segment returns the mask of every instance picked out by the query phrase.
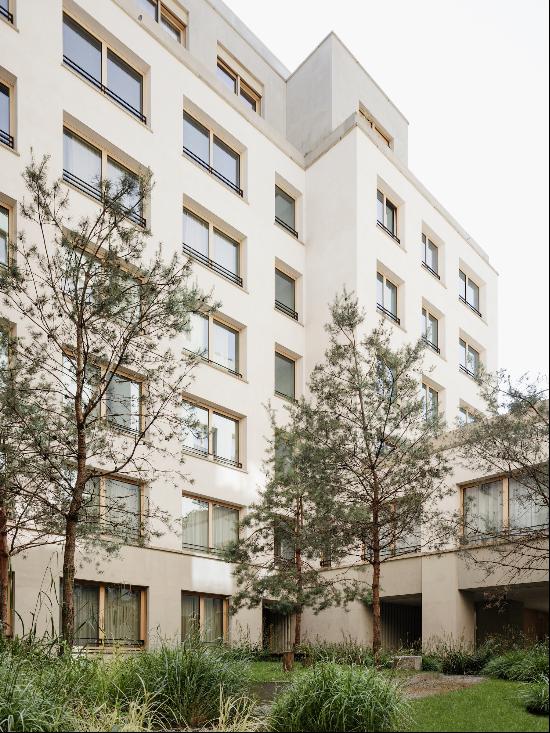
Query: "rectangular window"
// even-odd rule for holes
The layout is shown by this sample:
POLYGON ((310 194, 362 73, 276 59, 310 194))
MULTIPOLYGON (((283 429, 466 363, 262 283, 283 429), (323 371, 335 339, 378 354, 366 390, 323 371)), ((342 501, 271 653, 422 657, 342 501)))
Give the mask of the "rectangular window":
POLYGON ((238 421, 221 414, 214 412, 211 419, 212 429, 212 450, 214 458, 234 465, 238 463, 238 421))
POLYGON ((438 329, 439 323, 437 318, 424 308, 422 310, 422 337, 425 342, 430 348, 440 354, 440 350, 438 344, 438 329))
POLYGON ((13 15, 10 11, 10 0, 0 0, 0 16, 9 22, 13 24, 13 15))
POLYGON ((190 318, 190 331, 186 333, 186 350, 203 358, 208 362, 214 365, 223 367, 239 377, 243 376, 238 372, 239 366, 239 335, 238 331, 219 321, 199 313, 193 313, 190 318))
POLYGON ((439 279, 439 270, 438 266, 439 262, 439 257, 438 248, 423 232, 422 237, 422 263, 424 267, 439 279))
POLYGON ((213 362, 224 367, 228 370, 234 373, 238 373, 238 332, 222 323, 215 320, 213 322, 213 362))
POLYGON ((390 201, 382 191, 378 189, 377 192, 377 224, 380 226, 395 239, 399 242, 400 241, 397 236, 397 206, 390 201))
POLYGON ((464 426, 476 422, 477 418, 476 414, 472 411, 467 408, 463 407, 459 407, 458 416, 458 420, 460 425, 464 426))
POLYGON ((209 318, 199 313, 192 313, 190 316, 190 330, 185 334, 186 346, 187 350, 202 357, 208 358, 209 344, 209 318))
POLYGON ((157 0, 136 0, 139 7, 143 12, 157 22, 157 0))
POLYGON ((238 537, 239 509, 210 501, 187 496, 182 496, 182 540, 184 549, 193 549, 205 552, 218 552, 231 543, 236 541, 238 537))
POLYGON ((132 433, 139 433, 141 428, 141 383, 117 374, 113 374, 107 387, 107 394, 106 405, 108 420, 119 429, 132 433))
MULTIPOLYGON (((76 394, 76 363, 74 357, 67 353, 63 353, 62 358, 62 367, 63 381, 65 389, 65 398, 69 403, 73 402, 76 394)), ((86 367, 82 392, 83 403, 87 404, 93 396, 95 389, 100 377, 100 372, 98 368, 88 363, 86 367)), ((93 410, 97 415, 99 411, 99 406, 93 410)))
POLYGON ((218 58, 216 73, 218 78, 221 82, 231 93, 236 94, 247 107, 253 111, 259 113, 260 111, 261 97, 250 85, 243 81, 240 75, 229 67, 222 59, 218 58))
POLYGON ((0 82, 0 142, 12 148, 14 147, 14 142, 13 137, 10 133, 11 129, 11 121, 10 88, 0 82))
POLYGON ((377 273, 377 306, 380 311, 389 317, 394 321, 399 324, 400 320, 397 316, 397 286, 386 277, 380 273, 377 273))
POLYGON ((209 453, 209 413, 208 409, 195 405, 187 404, 187 408, 189 415, 191 425, 186 430, 184 434, 184 445, 188 450, 206 455, 209 453))
POLYGON ((295 229, 295 209, 296 203, 294 198, 277 186, 275 186, 275 221, 289 231, 293 236, 298 237, 298 233, 295 229))
POLYGON ((123 585, 92 583, 76 580, 74 589, 75 603, 75 640, 78 646, 122 646, 135 647, 144 645, 146 628, 144 615, 146 590, 139 588, 123 585))
POLYGON ((244 193, 240 187, 240 155, 187 112, 183 112, 183 152, 242 197, 244 193))
POLYGON ((105 497, 104 508, 101 514, 101 520, 109 534, 115 534, 126 539, 135 539, 140 536, 141 524, 141 489, 140 485, 110 478, 105 480, 105 497))
POLYGON ((501 532, 503 527, 503 482, 499 480, 470 487, 464 489, 464 532, 466 536, 493 536, 501 532))
POLYGON ((102 152, 69 130, 64 127, 63 134, 63 172, 65 179, 82 189, 87 193, 97 199, 101 198, 102 160, 102 152))
POLYGON ((422 384, 423 396, 423 404, 424 416, 426 420, 437 419, 439 412, 439 393, 433 388, 424 383, 422 384))
POLYGON ((156 0, 137 0, 141 10, 153 20, 159 23, 160 26, 172 39, 181 44, 185 44, 185 33, 186 27, 184 23, 160 3, 156 0))
POLYGON ((238 285, 242 285, 242 279, 239 275, 240 265, 240 243, 213 227, 210 223, 188 210, 183 208, 183 251, 213 271, 238 285))
POLYGON ((295 547, 292 530, 289 524, 284 518, 280 518, 275 524, 273 532, 274 548, 274 558, 279 561, 294 562, 295 558, 295 547))
POLYGON ((480 356, 479 352, 466 342, 463 338, 459 338, 459 363, 461 371, 465 372, 470 376, 475 377, 478 375, 480 366, 480 356))
POLYGON ((79 74, 110 98, 143 122, 147 122, 143 111, 143 76, 113 51, 103 42, 95 37, 69 16, 64 13, 63 18, 63 62, 70 68, 79 74), (103 85, 103 65, 105 61, 107 83, 103 85))
POLYGON ((202 641, 213 643, 227 641, 228 633, 228 624, 229 606, 228 599, 224 597, 198 594, 182 591, 182 641, 191 636, 199 635, 202 641))
POLYGON ((293 400, 295 399, 295 362, 291 359, 275 351, 275 393, 280 396, 293 400))
POLYGON ((520 480, 513 477, 509 479, 509 521, 511 530, 534 529, 547 528, 549 520, 548 485, 544 492, 541 486, 532 484, 528 478, 520 480))
POLYGON ((275 271, 275 307, 282 312, 296 320, 298 319, 298 314, 295 310, 295 280, 276 268, 275 271))
POLYGON ((138 176, 111 158, 107 156, 107 177, 112 187, 110 190, 111 195, 120 195, 119 202, 125 211, 127 217, 136 223, 140 224, 142 220, 142 195, 138 176))
POLYGON ((479 290, 479 286, 461 270, 459 270, 459 299, 470 307, 475 312, 479 315, 481 315, 479 309, 480 303, 479 290))
POLYGON ((9 213, 8 209, 0 205, 0 264, 7 267, 9 264, 9 213))

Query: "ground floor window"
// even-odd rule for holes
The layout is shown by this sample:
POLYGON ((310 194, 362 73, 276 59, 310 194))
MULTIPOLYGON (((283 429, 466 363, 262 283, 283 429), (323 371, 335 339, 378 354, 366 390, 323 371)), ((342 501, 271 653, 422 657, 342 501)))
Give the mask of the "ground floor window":
POLYGON ((82 581, 75 581, 74 595, 75 609, 75 643, 82 646, 100 646, 105 645, 118 646, 144 646, 146 639, 146 590, 135 586, 116 584, 107 584, 82 581))
POLYGON ((221 596, 200 594, 182 591, 181 616, 182 640, 198 634, 203 641, 210 642, 228 641, 228 624, 229 598, 221 596))

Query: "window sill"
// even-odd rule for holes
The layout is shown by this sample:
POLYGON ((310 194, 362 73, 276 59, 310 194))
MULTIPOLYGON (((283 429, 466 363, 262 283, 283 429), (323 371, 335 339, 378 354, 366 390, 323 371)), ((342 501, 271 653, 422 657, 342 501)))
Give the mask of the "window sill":
POLYGON ((279 229, 283 231, 288 235, 295 241, 297 241, 303 244, 303 242, 300 238, 298 232, 285 224, 276 218, 274 220, 274 225, 279 229))

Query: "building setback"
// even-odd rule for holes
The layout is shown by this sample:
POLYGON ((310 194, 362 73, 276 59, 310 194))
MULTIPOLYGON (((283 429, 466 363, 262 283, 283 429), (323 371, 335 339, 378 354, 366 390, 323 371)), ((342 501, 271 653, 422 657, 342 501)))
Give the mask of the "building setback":
MULTIPOLYGON (((197 283, 223 304, 210 319, 195 318, 190 340, 209 357, 199 366, 187 400, 196 405, 198 418, 214 432, 206 443, 187 438, 185 469, 194 483, 163 484, 161 480, 141 489, 174 518, 183 517, 183 530, 166 532, 146 547, 129 546, 99 569, 91 561, 79 564, 80 597, 100 616, 123 587, 136 636, 117 628, 130 644, 154 644, 158 635, 177 640, 196 616, 205 634, 260 639, 269 612, 259 608, 228 617, 228 601, 235 587, 230 568, 216 553, 261 487, 269 419, 263 406, 269 401, 281 415, 286 400, 303 395, 309 372, 323 356, 329 301, 344 287, 355 292, 372 328, 385 317, 397 346, 424 335, 428 342, 424 388, 427 401, 443 412, 449 424, 471 419, 482 406, 472 374, 478 363, 493 371, 497 365, 497 275, 484 251, 407 167, 408 121, 333 32, 329 34, 292 74, 220 0, 50 0, 46 3, 0 0, 0 260, 7 265, 8 251, 2 242, 18 233, 17 207, 24 195, 21 175, 33 149, 36 155, 50 154, 50 171, 64 179, 75 213, 95 210, 83 150, 93 150, 100 170, 114 164, 138 173, 150 167, 156 184, 142 214, 155 243, 164 242, 166 255, 182 251, 193 259, 197 283)), ((471 640, 509 622, 526 629, 546 623, 548 575, 544 572, 509 590, 506 622, 481 607, 485 590, 492 585, 451 549, 437 556, 411 547, 384 564, 382 579, 384 639, 388 646, 446 634, 471 640)), ((41 591, 53 604, 41 603, 36 618, 39 630, 56 623, 62 559, 58 547, 36 549, 13 560, 14 631, 27 629, 41 591)), ((335 610, 305 617, 305 636, 340 640, 343 632, 366 642, 370 637, 370 611, 358 602, 347 615, 335 610)), ((483 479, 457 467, 454 508, 460 508, 465 487, 483 479)), ((494 491, 502 497, 501 522, 508 516, 508 483, 496 476, 494 491)))

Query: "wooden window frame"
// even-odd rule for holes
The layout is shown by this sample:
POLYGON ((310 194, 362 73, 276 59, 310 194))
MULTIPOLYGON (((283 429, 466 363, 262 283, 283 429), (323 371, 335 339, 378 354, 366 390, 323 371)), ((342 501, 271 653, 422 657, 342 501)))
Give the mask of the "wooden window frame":
POLYGON ((440 390, 437 389, 424 381, 422 381, 422 387, 425 407, 424 414, 424 418, 427 420, 434 417, 438 417, 440 414, 440 390), (437 415, 428 415, 428 398, 430 389, 437 397, 437 415))
MULTIPOLYGON (((222 551, 213 546, 213 510, 214 506, 219 506, 238 512, 238 520, 240 523, 241 508, 227 502, 207 497, 188 494, 182 491, 182 498, 190 499, 200 501, 208 504, 208 547, 203 551, 188 546, 182 545, 182 549, 187 552, 194 554, 194 552, 206 554, 211 554, 216 555, 222 551)), ((237 528, 237 540, 239 537, 239 528, 237 528)))
POLYGON ((183 446, 183 450, 191 455, 198 456, 208 460, 235 468, 242 469, 243 465, 241 461, 241 441, 242 419, 231 414, 220 408, 210 406, 201 402, 191 399, 189 399, 184 396, 183 401, 192 407, 196 407, 207 411, 208 415, 208 453, 206 454, 197 452, 187 446, 183 446), (213 431, 212 422, 215 414, 235 422, 237 426, 236 435, 237 436, 236 447, 237 460, 234 462, 226 460, 219 456, 215 456, 213 452, 213 431))
MULTIPOLYGON (((216 231, 234 243, 237 247, 237 273, 230 273, 232 277, 228 277, 200 259, 198 261, 207 266, 215 272, 231 282, 241 287, 243 286, 242 274, 242 241, 240 241, 225 231, 219 225, 214 224, 212 220, 199 213, 188 205, 184 205, 182 209, 182 217, 186 212, 207 225, 208 232, 207 259, 210 263, 220 266, 214 257, 214 237, 216 231)), ((190 249, 194 249, 188 244, 183 242, 190 249)), ((202 253, 197 253, 202 257, 202 253)))
POLYGON ((17 152, 16 120, 15 104, 16 90, 16 80, 12 77, 8 77, 4 75, 0 75, 0 84, 8 90, 8 118, 9 130, 3 132, 10 137, 13 144, 4 141, 0 139, 0 145, 17 152))
POLYGON ((482 366, 482 356, 481 351, 473 346, 468 337, 459 334, 459 368, 461 372, 474 379, 482 366), (478 356, 478 360, 477 371, 472 372, 469 368, 468 364, 469 362, 468 358, 469 348, 476 352, 478 356), (464 366, 460 364, 460 350, 461 346, 460 342, 463 342, 465 346, 465 353, 466 363, 464 366))
POLYGON ((105 592, 107 587, 122 588, 127 587, 140 593, 140 637, 138 645, 130 645, 124 648, 131 649, 141 649, 146 648, 148 640, 147 631, 147 600, 148 588, 144 586, 133 585, 128 583, 109 583, 97 581, 89 581, 76 578, 75 584, 98 588, 98 643, 97 647, 86 648, 90 651, 116 647, 115 643, 105 642, 105 592))
POLYGON ((235 80, 235 89, 234 94, 241 99, 242 95, 242 91, 255 102, 256 108, 252 111, 261 116, 262 108, 262 97, 249 82, 243 79, 240 73, 236 72, 224 59, 217 55, 217 66, 229 76, 235 80))
POLYGON ((509 528, 510 524, 509 501, 509 477, 502 474, 482 480, 472 481, 460 486, 460 507, 461 529, 460 533, 463 541, 471 544, 492 542, 493 540, 482 539, 476 540, 475 536, 468 538, 466 531, 465 501, 466 491, 469 489, 481 486, 488 483, 494 483, 501 482, 502 494, 502 532, 506 532, 509 528))
POLYGON ((7 259, 6 263, 0 263, 0 267, 3 267, 9 270, 14 262, 14 258, 13 243, 15 242, 14 221, 15 218, 14 213, 14 207, 10 204, 0 197, 0 208, 7 210, 8 225, 5 233, 7 238, 6 255, 7 259))
MULTIPOLYGON (((241 365, 241 334, 244 329, 239 328, 228 319, 217 313, 203 313, 199 311, 195 314, 207 319, 207 329, 208 333, 207 338, 207 347, 205 355, 199 355, 202 361, 215 368, 241 379, 243 378, 243 374, 239 372, 241 365), (232 370, 227 366, 217 362, 213 361, 211 357, 214 353, 214 337, 216 324, 235 333, 236 355, 236 369, 232 370)), ((194 353, 184 347, 185 351, 191 354, 194 353)))
MULTIPOLYGON (((223 614, 222 619, 223 641, 226 642, 229 640, 229 597, 223 594, 203 593, 192 591, 182 590, 180 596, 180 617, 181 615, 181 608, 183 596, 191 596, 199 598, 199 632, 201 639, 203 638, 205 614, 204 609, 204 602, 206 598, 221 599, 223 602, 223 614)), ((180 634, 183 642, 183 629, 180 628, 180 634)))
POLYGON ((294 392, 293 396, 290 396, 278 391, 276 381, 276 367, 274 367, 274 391, 275 395, 285 400, 292 402, 296 402, 297 382, 296 367, 297 369, 297 359, 276 348, 274 352, 274 359, 276 363, 277 356, 293 365, 294 387, 294 392))

